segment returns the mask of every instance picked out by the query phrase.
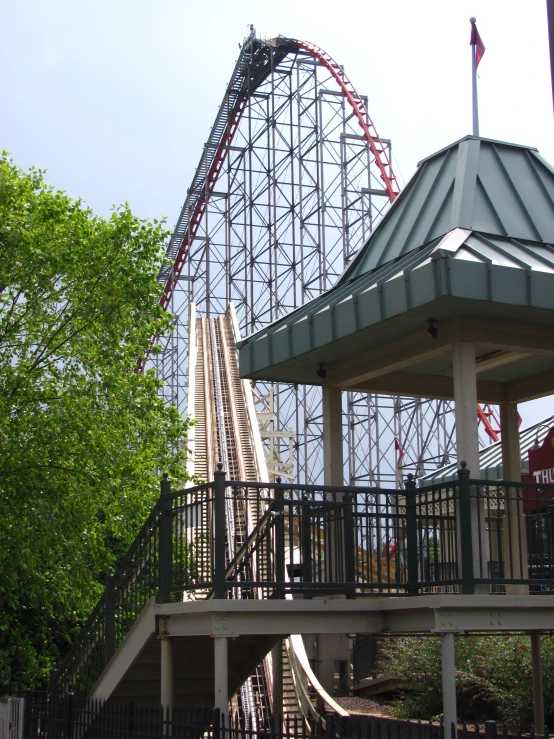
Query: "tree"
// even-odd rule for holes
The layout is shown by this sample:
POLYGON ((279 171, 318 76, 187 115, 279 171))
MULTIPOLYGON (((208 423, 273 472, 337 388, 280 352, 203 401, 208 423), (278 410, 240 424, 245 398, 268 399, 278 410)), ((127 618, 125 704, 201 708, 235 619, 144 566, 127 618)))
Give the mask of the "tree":
POLYGON ((96 216, 80 202, 46 185, 40 170, 21 171, 4 152, 0 162, 0 537, 0 682, 19 680, 31 686, 44 679, 52 661, 59 658, 74 635, 79 621, 86 617, 102 589, 103 573, 116 562, 145 518, 159 492, 159 477, 163 469, 183 480, 187 423, 158 397, 159 382, 151 371, 133 372, 137 360, 149 347, 151 336, 163 333, 171 320, 158 305, 159 286, 155 278, 163 256, 161 246, 166 234, 161 223, 150 223, 134 218, 126 204, 106 219, 96 216))
MULTIPOLYGON (((455 642, 457 698, 458 717, 465 720, 497 719, 517 729, 528 729, 533 723, 532 673, 529 637, 525 635, 457 635, 455 642)), ((435 636, 413 636, 409 637, 385 637, 379 643, 381 661, 379 667, 383 673, 398 675, 406 688, 392 706, 394 714, 404 718, 418 718, 427 720, 442 716, 441 660, 440 638, 435 636)), ((554 638, 543 636, 541 640, 541 656, 543 668, 543 687, 546 715, 554 715, 554 674, 551 668, 554 663, 554 638)))

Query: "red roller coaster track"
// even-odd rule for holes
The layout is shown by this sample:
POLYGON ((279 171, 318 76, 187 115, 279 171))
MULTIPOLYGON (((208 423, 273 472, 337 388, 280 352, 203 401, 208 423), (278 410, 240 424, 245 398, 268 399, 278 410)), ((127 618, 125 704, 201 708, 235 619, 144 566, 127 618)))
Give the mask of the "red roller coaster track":
POLYGON ((298 48, 308 51, 312 56, 323 64, 333 76, 351 107, 358 121, 378 167, 387 193, 392 203, 399 192, 398 184, 384 146, 369 115, 364 102, 346 75, 343 68, 338 64, 321 48, 309 42, 294 40, 290 40, 290 43, 298 48))

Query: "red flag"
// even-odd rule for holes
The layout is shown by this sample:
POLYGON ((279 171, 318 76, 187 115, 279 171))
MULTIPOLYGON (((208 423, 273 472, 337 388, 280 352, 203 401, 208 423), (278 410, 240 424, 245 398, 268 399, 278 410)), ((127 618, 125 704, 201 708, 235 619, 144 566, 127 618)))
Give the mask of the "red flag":
POLYGON ((518 429, 520 428, 522 423, 522 419, 519 413, 517 415, 517 421, 518 429))
POLYGON ((485 46, 478 32, 476 25, 475 18, 470 19, 471 25, 471 30, 470 45, 476 47, 476 68, 477 68, 485 52, 485 46))
POLYGON ((395 450, 399 452, 399 455, 401 459, 403 459, 405 455, 404 449, 403 448, 396 437, 395 436, 394 441, 395 450))

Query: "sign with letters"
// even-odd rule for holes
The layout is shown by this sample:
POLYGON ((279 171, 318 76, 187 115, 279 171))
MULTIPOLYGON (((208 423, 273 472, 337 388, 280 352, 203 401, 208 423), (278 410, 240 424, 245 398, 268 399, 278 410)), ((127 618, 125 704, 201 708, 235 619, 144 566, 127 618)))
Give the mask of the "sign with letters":
MULTIPOLYGON (((549 430, 541 446, 536 449, 528 450, 529 472, 522 475, 522 482, 530 482, 547 485, 554 485, 554 427, 549 430)), ((539 500, 545 498, 544 494, 537 496, 536 490, 529 489, 526 495, 527 501, 525 506, 527 510, 532 508, 535 509, 541 507, 539 500)), ((548 491, 546 498, 551 500, 554 496, 554 489, 548 491)))

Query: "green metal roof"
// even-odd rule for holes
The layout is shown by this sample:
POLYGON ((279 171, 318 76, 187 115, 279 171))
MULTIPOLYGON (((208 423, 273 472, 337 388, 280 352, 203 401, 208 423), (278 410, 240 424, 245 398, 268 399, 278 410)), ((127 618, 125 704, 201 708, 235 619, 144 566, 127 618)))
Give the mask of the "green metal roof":
MULTIPOLYGON (((362 330, 375 328, 387 320, 387 339, 391 341, 408 334, 411 328, 405 319, 406 313, 433 304, 432 313, 440 322, 463 313, 459 301, 487 301, 488 305, 478 304, 481 312, 486 308, 489 316, 525 320, 525 309, 554 309, 554 245, 520 241, 503 237, 489 237, 457 228, 449 234, 374 271, 337 286, 265 329, 239 343, 240 374, 247 377, 319 384, 314 368, 318 363, 339 360, 371 346, 372 334, 362 330), (287 363, 296 358, 303 358, 303 364, 287 367, 287 363), (437 305, 436 301, 449 297, 458 299, 437 305)), ((466 313, 471 315, 471 306, 466 306, 466 313)), ((550 320, 554 326, 554 312, 550 320)))
MULTIPOLYGON (((522 457, 522 469, 528 471, 528 462, 527 453, 537 441, 541 445, 554 423, 554 414, 520 431, 520 449, 522 457)), ((501 442, 499 441, 481 450, 479 456, 480 475, 481 479, 494 480, 502 479, 503 474, 501 442)), ((439 482, 447 482, 457 478, 457 463, 455 462, 419 478, 418 484, 422 486, 439 482)))
MULTIPOLYGON (((318 363, 338 362, 364 351, 408 336, 429 317, 441 321, 462 315, 554 324, 554 170, 540 158, 534 149, 473 137, 467 137, 423 161, 418 170, 346 272, 332 289, 238 343, 241 377, 288 382, 322 384, 316 373, 318 363)), ((532 374, 549 366, 532 367, 530 358, 524 370, 532 374)))
POLYGON ((344 281, 373 269, 441 236, 458 227, 486 234, 540 242, 554 243, 554 221, 552 214, 554 203, 554 170, 538 154, 537 149, 468 136, 420 162, 417 170, 384 218, 340 280, 344 281))

